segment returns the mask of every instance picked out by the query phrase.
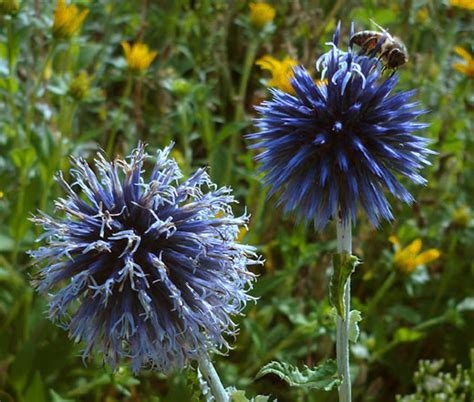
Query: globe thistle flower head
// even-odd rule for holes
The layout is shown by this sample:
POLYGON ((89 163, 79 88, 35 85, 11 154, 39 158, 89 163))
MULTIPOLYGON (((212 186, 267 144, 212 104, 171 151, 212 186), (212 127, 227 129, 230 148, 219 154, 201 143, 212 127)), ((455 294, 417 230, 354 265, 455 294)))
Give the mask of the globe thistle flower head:
POLYGON ((417 102, 411 101, 415 91, 393 92, 398 80, 398 75, 383 76, 381 63, 375 55, 385 38, 381 39, 369 55, 355 55, 350 47, 347 52, 338 48, 340 29, 338 25, 329 51, 321 56, 317 63, 317 70, 321 69, 321 81, 316 84, 307 70, 300 66, 294 67, 294 77, 291 81, 295 96, 277 89, 271 89, 272 98, 256 108, 260 114, 256 124, 260 131, 247 136, 256 141, 250 146, 260 151, 256 158, 261 165, 259 169, 265 173, 265 183, 270 187, 269 196, 279 192, 279 203, 284 205, 285 212, 294 211, 299 219, 307 222, 312 220, 317 229, 323 229, 330 219, 339 215, 346 222, 350 217, 355 221, 358 205, 363 208, 372 222, 377 226, 381 218, 389 220, 393 219, 389 203, 384 193, 384 189, 397 198, 409 203, 414 200, 395 175, 404 176, 416 184, 426 184, 425 179, 418 174, 422 166, 430 164, 426 157, 434 152, 426 148, 429 141, 414 133, 428 126, 415 120, 426 111, 419 109, 417 102))
POLYGON ((50 295, 49 317, 69 330, 71 338, 85 343, 84 359, 94 350, 104 354, 104 360, 115 368, 124 360, 131 360, 134 372, 143 367, 152 367, 164 372, 182 368, 190 361, 215 348, 229 348, 225 336, 235 334, 237 329, 230 316, 240 313, 250 297, 247 293, 255 276, 246 267, 260 262, 253 248, 236 242, 241 227, 246 225, 248 216, 234 216, 230 205, 235 202, 229 188, 216 188, 203 168, 184 180, 176 162, 169 157, 171 146, 157 153, 155 165, 147 181, 144 177, 144 164, 149 157, 141 144, 126 160, 120 159, 110 162, 99 154, 95 161, 97 175, 84 159, 72 159, 74 184, 69 185, 60 173, 57 178, 68 197, 56 200, 56 208, 64 213, 64 217, 52 217, 42 213, 32 220, 43 226, 46 245, 29 253, 42 268, 34 283, 38 290, 50 295))

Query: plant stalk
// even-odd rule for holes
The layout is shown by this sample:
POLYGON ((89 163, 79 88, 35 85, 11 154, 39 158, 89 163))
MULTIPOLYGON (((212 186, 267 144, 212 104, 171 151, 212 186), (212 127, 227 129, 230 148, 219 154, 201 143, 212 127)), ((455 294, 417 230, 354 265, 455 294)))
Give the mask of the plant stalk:
POLYGON ((106 154, 111 158, 113 152, 119 124, 123 113, 125 108, 125 103, 131 95, 133 84, 133 77, 131 72, 129 72, 128 75, 125 88, 122 97, 120 106, 115 118, 113 122, 112 121, 111 131, 108 138, 106 149, 106 154))
POLYGON ((216 370, 215 369, 208 355, 201 355, 198 359, 199 368, 210 386, 211 390, 216 402, 230 402, 227 394, 216 370))
MULTIPOLYGON (((336 323, 337 331, 336 347, 338 374, 343 377, 343 381, 338 389, 340 402, 351 402, 351 385, 349 359, 349 329, 350 307, 350 275, 346 283, 343 296, 344 304, 344 320, 338 314, 336 323)), ((352 254, 352 243, 351 220, 349 217, 346 222, 338 218, 337 225, 337 251, 352 254)))

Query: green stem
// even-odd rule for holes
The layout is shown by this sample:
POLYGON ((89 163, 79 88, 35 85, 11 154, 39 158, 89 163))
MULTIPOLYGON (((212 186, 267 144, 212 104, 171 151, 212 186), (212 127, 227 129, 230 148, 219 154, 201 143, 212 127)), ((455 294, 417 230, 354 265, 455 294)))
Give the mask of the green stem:
MULTIPOLYGON (((446 314, 441 316, 432 318, 419 324, 415 326, 410 330, 414 331, 424 331, 438 325, 445 323, 447 320, 446 314)), ((379 360, 382 356, 388 352, 393 349, 401 343, 404 342, 400 340, 396 339, 390 342, 380 349, 372 356, 371 361, 373 362, 379 360)))
POLYGON ((119 110, 115 117, 114 121, 112 122, 112 126, 110 135, 109 135, 107 143, 106 150, 107 155, 111 156, 113 151, 118 130, 118 127, 123 114, 126 102, 130 96, 132 90, 133 78, 132 73, 129 73, 127 79, 126 86, 123 93, 119 110))
POLYGON ((29 105, 28 111, 26 117, 26 125, 25 129, 27 134, 27 141, 29 144, 31 137, 31 124, 33 120, 35 112, 36 100, 37 93, 43 81, 46 70, 53 56, 57 46, 57 42, 55 40, 51 45, 49 49, 46 57, 42 66, 39 74, 36 78, 32 91, 30 93, 28 105, 29 105))
POLYGON ((391 288, 396 279, 396 272, 392 271, 385 280, 381 287, 378 290, 372 299, 366 307, 365 316, 370 317, 370 314, 380 301, 385 295, 387 291, 391 288))
POLYGON ((17 111, 14 94, 13 82, 15 74, 14 73, 14 56, 13 54, 14 36, 13 17, 9 17, 7 24, 7 38, 8 36, 7 52, 9 73, 8 86, 9 91, 8 100, 9 106, 11 111, 12 123, 13 128, 15 133, 14 139, 16 148, 20 145, 20 139, 18 130, 18 126, 17 117, 18 119, 17 111))
MULTIPOLYGON (((255 37, 250 43, 247 49, 244 62, 237 98, 237 103, 235 111, 234 121, 238 122, 244 120, 245 102, 250 75, 254 62, 260 41, 258 37, 255 37)), ((230 179, 231 175, 234 157, 238 152, 239 142, 240 136, 238 131, 231 136, 230 145, 226 166, 224 178, 225 182, 228 183, 230 179)))
POLYGON ((237 99, 238 102, 235 114, 235 121, 239 121, 243 119, 245 108, 245 102, 250 75, 254 62, 259 45, 260 42, 258 38, 254 38, 250 43, 247 49, 244 62, 240 84, 237 99))
POLYGON ((12 265, 15 266, 17 261, 18 254, 20 242, 20 237, 21 231, 19 227, 24 219, 24 208, 26 191, 27 177, 27 173, 26 169, 22 168, 20 172, 19 185, 19 192, 14 214, 14 225, 18 227, 15 228, 14 247, 12 253, 12 265))
POLYGON ((201 355, 198 360, 199 368, 210 386, 211 390, 216 402, 228 402, 229 400, 227 392, 226 392, 217 372, 214 367, 208 355, 201 355))
MULTIPOLYGON (((350 303, 350 275, 346 283, 343 294, 344 306, 344 319, 337 315, 336 329, 337 327, 336 344, 337 362, 338 374, 342 376, 343 380, 338 390, 340 402, 351 402, 351 386, 349 357, 349 337, 350 303)), ((352 254, 352 243, 351 222, 350 217, 345 223, 342 219, 338 219, 336 228, 337 232, 337 251, 352 254)))

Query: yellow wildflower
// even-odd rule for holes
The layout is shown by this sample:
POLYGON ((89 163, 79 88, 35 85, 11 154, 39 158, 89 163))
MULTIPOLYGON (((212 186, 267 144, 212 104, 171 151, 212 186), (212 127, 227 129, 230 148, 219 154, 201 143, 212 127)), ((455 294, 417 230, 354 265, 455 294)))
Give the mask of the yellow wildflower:
POLYGON ((82 70, 74 79, 69 86, 69 93, 75 100, 79 101, 87 97, 92 79, 85 70, 82 70))
POLYGON ((4 195, 3 191, 0 191, 0 198, 1 200, 4 196, 4 195))
POLYGON ((250 3, 249 8, 250 6, 250 22, 255 28, 262 29, 264 26, 273 21, 274 17, 275 17, 276 11, 270 4, 262 2, 260 3, 250 3))
POLYGON ((450 0, 450 5, 452 6, 461 8, 469 10, 474 10, 474 0, 450 0))
POLYGON ((457 46, 454 48, 454 52, 464 59, 465 63, 454 63, 453 66, 454 69, 464 74, 468 77, 470 78, 474 78, 474 59, 472 55, 467 51, 461 47, 457 46))
POLYGON ((4 14, 7 15, 16 15, 20 9, 20 4, 19 0, 0 0, 0 15, 4 14))
POLYGON ((428 20, 429 16, 429 10, 426 6, 419 9, 416 14, 416 21, 423 24, 424 23, 428 20))
POLYGON ((469 224, 471 219, 471 213, 470 209, 466 206, 461 206, 454 211, 452 215, 452 225, 458 228, 464 228, 468 227, 469 224))
POLYGON ((398 240, 395 236, 390 236, 389 240, 395 247, 394 263, 397 270, 402 273, 408 274, 414 271, 418 266, 426 264, 439 258, 441 253, 436 249, 430 249, 420 253, 422 246, 422 241, 420 238, 416 239, 406 247, 402 248, 398 240))
POLYGON ((142 43, 136 43, 132 45, 125 41, 121 43, 123 48, 129 69, 137 72, 146 70, 150 65, 157 55, 157 51, 150 51, 147 45, 142 43))
POLYGON ((294 94, 294 90, 292 86, 290 81, 294 76, 292 68, 298 64, 296 60, 286 57, 281 61, 276 59, 269 55, 267 55, 257 60, 256 64, 263 69, 271 72, 272 76, 268 83, 269 86, 277 88, 285 92, 294 94))
POLYGON ((88 8, 83 10, 80 13, 78 9, 75 5, 66 5, 64 0, 58 0, 54 14, 53 29, 53 36, 57 39, 68 39, 75 35, 80 29, 84 20, 89 12, 88 8))

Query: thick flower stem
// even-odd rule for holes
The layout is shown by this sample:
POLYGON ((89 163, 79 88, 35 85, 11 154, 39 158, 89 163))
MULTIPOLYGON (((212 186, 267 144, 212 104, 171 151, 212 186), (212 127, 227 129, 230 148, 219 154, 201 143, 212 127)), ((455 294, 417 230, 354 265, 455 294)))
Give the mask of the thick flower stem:
MULTIPOLYGON (((344 320, 338 314, 337 321, 337 331, 336 348, 338 373, 343 377, 343 381, 339 388, 339 402, 351 402, 351 385, 349 359, 349 328, 350 306, 350 275, 345 285, 343 298, 344 300, 344 320)), ((352 243, 351 222, 350 218, 346 221, 338 220, 337 225, 337 252, 343 252, 352 253, 352 243)))
POLYGON ((229 400, 228 396, 220 379, 218 374, 213 365, 208 355, 201 355, 198 360, 199 367, 206 380, 210 386, 211 390, 216 402, 228 402, 229 400))

